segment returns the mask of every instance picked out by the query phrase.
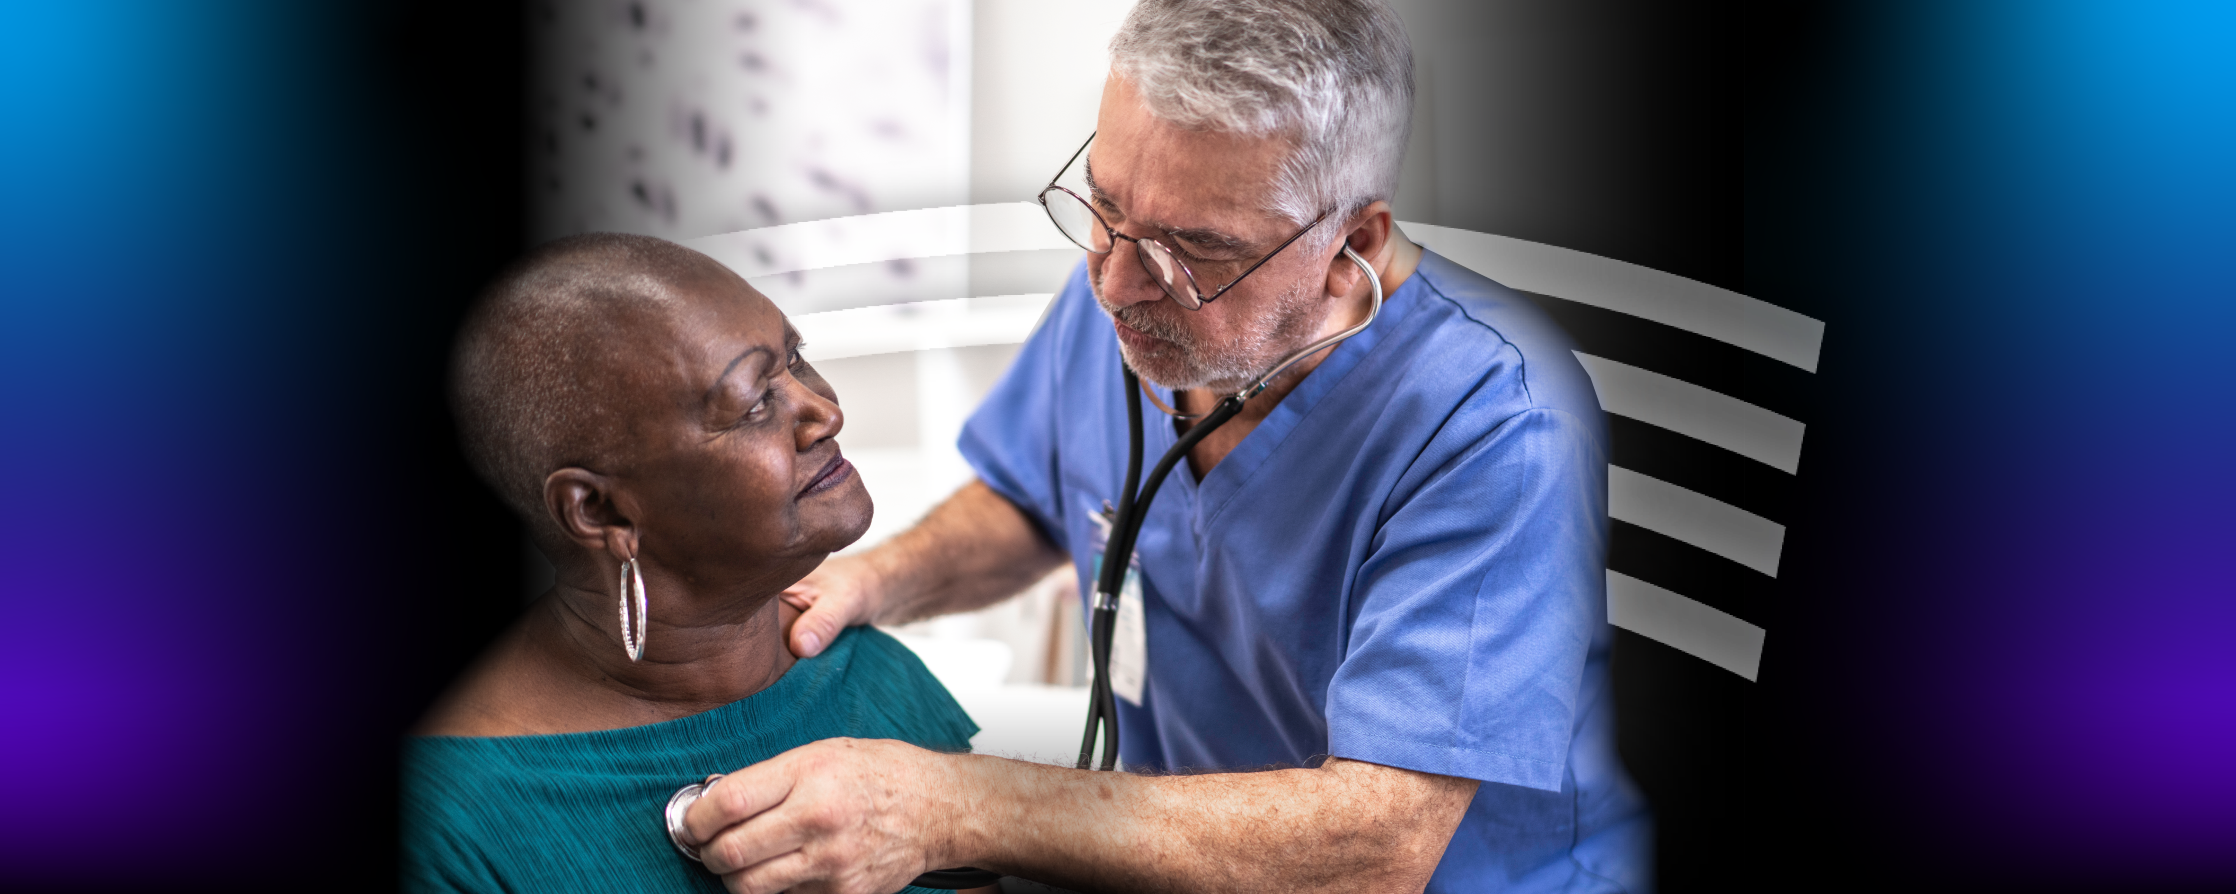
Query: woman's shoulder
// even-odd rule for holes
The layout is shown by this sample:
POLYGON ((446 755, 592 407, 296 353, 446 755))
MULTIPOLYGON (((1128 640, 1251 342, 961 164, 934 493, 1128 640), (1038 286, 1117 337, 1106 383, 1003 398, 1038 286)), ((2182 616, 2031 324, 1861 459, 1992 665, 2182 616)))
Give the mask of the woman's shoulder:
POLYGON ((542 706, 526 668, 529 657, 523 632, 518 625, 508 630, 480 656, 436 699, 412 731, 416 737, 477 737, 517 735, 533 730, 535 713, 542 706))
POLYGON ((826 734, 870 738, 893 738, 936 750, 966 750, 978 727, 915 653, 892 636, 872 627, 855 627, 841 634, 823 656, 838 663, 830 684, 855 710, 845 712, 847 729, 826 734))

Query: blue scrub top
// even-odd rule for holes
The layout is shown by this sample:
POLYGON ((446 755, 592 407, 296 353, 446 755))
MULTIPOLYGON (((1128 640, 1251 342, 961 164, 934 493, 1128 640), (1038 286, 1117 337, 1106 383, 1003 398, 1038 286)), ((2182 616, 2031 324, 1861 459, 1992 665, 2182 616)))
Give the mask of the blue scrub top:
MULTIPOLYGON (((1200 482, 1180 463, 1152 506, 1137 545, 1148 636, 1143 705, 1120 703, 1121 755, 1127 767, 1170 771, 1247 769, 1307 764, 1325 755, 1483 781, 1427 890, 1640 891, 1650 887, 1646 810, 1615 757, 1605 668, 1606 430, 1595 395, 1564 334, 1523 296, 1429 252, 1367 331, 1341 344, 1200 482)), ((1124 395, 1113 325, 1093 299, 1082 264, 959 440, 980 479, 1017 505, 1074 558, 1086 599, 1097 540, 1091 516, 1117 496, 1128 454, 1124 395)), ((1168 418, 1145 402, 1145 471, 1178 437, 1168 418)))

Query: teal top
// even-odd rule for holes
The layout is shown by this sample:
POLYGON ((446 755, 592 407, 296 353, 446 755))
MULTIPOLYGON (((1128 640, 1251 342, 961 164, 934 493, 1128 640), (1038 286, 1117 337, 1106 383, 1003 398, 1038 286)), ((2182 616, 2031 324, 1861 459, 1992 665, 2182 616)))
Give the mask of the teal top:
POLYGON ((719 878, 676 852, 666 836, 662 810, 679 787, 756 763, 803 744, 832 737, 889 738, 949 753, 964 751, 978 727, 914 655, 890 636, 872 629, 854 627, 838 637, 822 655, 798 662, 772 686, 736 702, 701 714, 649 725, 585 733, 503 737, 414 737, 405 744, 402 764, 403 888, 413 892, 723 892, 719 878))

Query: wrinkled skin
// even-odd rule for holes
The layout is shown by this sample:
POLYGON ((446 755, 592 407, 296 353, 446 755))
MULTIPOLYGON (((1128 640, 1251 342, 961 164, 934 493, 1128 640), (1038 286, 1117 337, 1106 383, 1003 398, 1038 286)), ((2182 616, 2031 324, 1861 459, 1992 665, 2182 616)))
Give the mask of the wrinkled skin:
POLYGON ((548 473, 543 505, 566 539, 547 546, 559 571, 556 585, 428 717, 422 732, 461 735, 510 735, 600 730, 664 721, 725 705, 773 683, 794 661, 781 642, 790 611, 774 595, 866 531, 873 512, 868 494, 834 440, 845 422, 832 389, 795 351, 798 339, 778 309, 732 273, 709 260, 702 271, 657 285, 666 301, 618 307, 577 359, 604 390, 592 423, 612 427, 616 449, 548 473), (637 557, 648 595, 650 623, 643 660, 631 662, 623 647, 615 600, 622 561, 637 557))

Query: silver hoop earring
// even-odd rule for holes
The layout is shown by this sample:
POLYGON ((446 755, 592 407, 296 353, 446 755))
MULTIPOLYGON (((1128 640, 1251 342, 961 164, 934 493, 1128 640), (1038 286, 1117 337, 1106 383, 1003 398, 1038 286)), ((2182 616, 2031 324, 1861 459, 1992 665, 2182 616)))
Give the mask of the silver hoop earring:
POLYGON ((639 661, 644 652, 648 620, 648 602, 645 587, 637 559, 633 557, 622 564, 620 575, 620 623, 625 649, 632 662, 639 661), (634 606, 634 615, 632 620, 632 602, 634 606))

